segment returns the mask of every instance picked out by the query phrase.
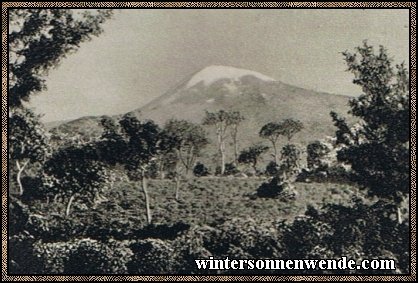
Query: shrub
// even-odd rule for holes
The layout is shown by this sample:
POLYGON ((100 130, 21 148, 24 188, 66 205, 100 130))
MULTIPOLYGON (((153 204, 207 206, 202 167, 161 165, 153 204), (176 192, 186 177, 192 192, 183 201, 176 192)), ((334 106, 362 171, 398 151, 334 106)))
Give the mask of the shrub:
POLYGON ((257 189, 257 196, 265 198, 273 198, 278 196, 282 192, 284 188, 279 178, 275 177, 270 180, 271 181, 265 182, 257 189))
POLYGON ((98 241, 89 239, 81 239, 77 244, 77 248, 71 250, 67 259, 64 264, 64 273, 71 274, 125 274, 128 272, 126 265, 130 260, 132 256, 132 252, 123 242, 111 241, 107 243, 102 243, 98 241))
POLYGON ((11 248, 9 250, 9 272, 12 274, 34 274, 38 273, 42 271, 40 262, 37 257, 33 252, 36 241, 35 237, 24 231, 24 232, 11 236, 8 243, 11 248))
POLYGON ((40 262, 40 272, 47 274, 62 274, 64 271, 65 260, 66 260, 71 252, 71 250, 75 248, 76 243, 73 241, 69 242, 63 242, 45 243, 39 242, 35 245, 34 249, 34 253, 37 257, 40 262))
POLYGON ((217 232, 217 229, 207 226, 195 226, 184 232, 177 238, 172 241, 174 252, 173 258, 175 259, 176 265, 175 269, 177 273, 184 274, 208 274, 215 272, 212 270, 198 270, 196 267, 195 259, 207 259, 213 255, 207 248, 213 246, 213 239, 217 232))
POLYGON ((272 177, 277 175, 279 171, 278 168, 279 168, 277 164, 275 163, 277 162, 271 161, 270 161, 266 167, 265 173, 267 176, 271 176, 272 177))
POLYGON ((193 170, 193 172, 196 177, 208 176, 210 173, 208 168, 203 164, 199 162, 198 161, 193 170))
POLYGON ((237 168, 235 164, 233 163, 226 163, 225 166, 225 170, 224 175, 227 176, 236 174, 240 172, 237 168))
POLYGON ((250 218, 243 219, 239 218, 235 218, 225 222, 218 228, 220 232, 217 236, 215 241, 217 247, 222 245, 228 248, 224 253, 217 253, 213 250, 214 254, 220 256, 228 256, 232 258, 237 251, 240 251, 247 255, 247 258, 280 258, 282 255, 282 249, 281 244, 278 240, 278 236, 277 231, 271 223, 257 223, 254 219, 250 218))
POLYGON ((128 270, 130 274, 168 274, 172 273, 175 265, 175 260, 173 257, 174 252, 173 248, 170 243, 170 242, 159 239, 147 239, 143 240, 140 240, 131 244, 130 247, 133 252, 133 256, 132 260, 128 264, 128 270))

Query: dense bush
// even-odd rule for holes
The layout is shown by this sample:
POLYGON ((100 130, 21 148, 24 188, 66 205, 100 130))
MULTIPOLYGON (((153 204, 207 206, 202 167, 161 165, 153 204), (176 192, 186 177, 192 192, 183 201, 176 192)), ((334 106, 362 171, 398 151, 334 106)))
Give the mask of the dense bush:
POLYGON ((77 247, 71 250, 64 264, 64 273, 69 274, 125 274, 128 272, 126 265, 130 260, 132 256, 132 251, 123 242, 113 241, 106 243, 99 242, 95 240, 87 239, 83 239, 77 242, 77 247))
MULTIPOLYGON (((226 176, 234 175, 240 172, 234 163, 226 163, 225 166, 225 170, 223 175, 226 176)), ((221 168, 219 165, 217 168, 216 166, 215 174, 217 175, 221 175, 221 168)))
POLYGON ((172 242, 174 252, 172 259, 176 261, 175 266, 176 273, 185 274, 197 274, 201 273, 206 274, 214 273, 213 270, 198 270, 196 267, 195 259, 208 259, 213 254, 206 248, 213 245, 213 236, 217 233, 216 229, 208 226, 195 226, 182 234, 172 242))
POLYGON ((9 272, 12 274, 34 274, 42 271, 40 263, 37 257, 34 253, 34 247, 37 240, 34 236, 29 234, 29 233, 25 231, 11 236, 8 238, 8 243, 11 248, 9 250, 9 272))
POLYGON ((133 253, 133 258, 128 264, 128 270, 130 274, 169 274, 175 272, 174 267, 175 263, 175 259, 172 258, 174 253, 173 247, 171 246, 170 242, 159 239, 154 239, 150 239, 140 240, 135 242, 130 245, 130 247, 133 253))
MULTIPOLYGON (((139 240, 132 241, 107 239, 98 240, 89 238, 74 238, 68 241, 48 242, 38 239, 46 234, 39 234, 35 237, 26 232, 21 232, 8 238, 13 248, 10 254, 10 272, 16 274, 40 273, 97 274, 229 274, 236 272, 245 273, 249 271, 231 271, 198 270, 194 259, 207 259, 212 255, 216 260, 227 257, 231 259, 246 258, 260 259, 265 258, 297 259, 332 258, 338 259, 343 256, 355 260, 381 258, 392 258, 396 260, 397 273, 409 273, 409 226, 405 223, 399 224, 388 208, 392 204, 379 201, 370 205, 358 199, 353 199, 349 205, 328 204, 319 209, 309 205, 304 215, 297 217, 294 221, 288 222, 280 220, 276 222, 272 220, 258 221, 251 219, 234 218, 220 222, 215 226, 194 226, 190 228, 186 225, 146 227, 138 230, 128 236, 139 240), (174 234, 169 238, 159 239, 155 236, 174 234)), ((358 273, 358 271, 342 270, 331 273, 358 273)), ((310 270, 306 273, 322 272, 310 270)))
POLYGON ((262 183, 262 184, 257 190, 257 196, 267 198, 273 198, 278 196, 282 192, 284 188, 281 181, 277 177, 273 177, 272 179, 266 182, 262 183))
POLYGON ((208 176, 210 174, 209 170, 203 163, 197 162, 193 170, 193 174, 197 177, 208 176))
POLYGON ((280 167, 274 161, 270 161, 266 167, 265 172, 266 175, 272 177, 277 175, 279 171, 278 168, 280 167))

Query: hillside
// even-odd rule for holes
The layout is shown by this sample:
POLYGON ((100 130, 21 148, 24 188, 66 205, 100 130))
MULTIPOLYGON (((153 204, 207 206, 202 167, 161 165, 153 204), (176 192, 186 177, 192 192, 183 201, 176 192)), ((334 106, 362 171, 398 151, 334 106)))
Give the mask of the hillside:
MULTIPOLYGON (((239 110, 246 118, 242 124, 239 132, 240 148, 247 147, 250 143, 261 141, 258 135, 259 130, 266 122, 277 121, 287 118, 299 119, 304 123, 305 129, 294 137, 295 141, 304 146, 311 141, 335 135, 335 128, 332 123, 329 113, 333 111, 344 114, 348 111, 348 101, 350 97, 339 95, 317 92, 286 84, 264 75, 253 71, 224 66, 209 66, 197 72, 166 93, 142 107, 131 111, 142 119, 151 119, 162 125, 170 118, 185 119, 197 123, 201 123, 206 111, 229 110, 239 110)), ((58 126, 60 130, 69 133, 78 133, 82 135, 99 135, 101 130, 99 124, 100 117, 84 117, 76 120, 64 123, 58 126)), ((208 148, 205 155, 213 157, 216 150, 214 129, 208 127, 209 138, 213 141, 208 148)))

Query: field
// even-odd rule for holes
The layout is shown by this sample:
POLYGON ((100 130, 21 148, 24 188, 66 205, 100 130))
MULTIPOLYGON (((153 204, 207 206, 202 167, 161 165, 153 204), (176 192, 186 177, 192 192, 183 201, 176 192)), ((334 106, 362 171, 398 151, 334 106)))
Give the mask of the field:
MULTIPOLYGON (((179 200, 175 199, 175 186, 173 181, 167 180, 150 180, 148 189, 151 201, 152 218, 153 224, 168 224, 182 222, 189 224, 213 226, 226 220, 234 218, 252 218, 258 222, 268 222, 284 219, 291 221, 297 216, 303 214, 309 204, 319 207, 326 203, 348 203, 354 194, 358 195, 362 193, 355 187, 347 185, 326 183, 295 183, 297 194, 296 200, 256 198, 254 194, 256 190, 265 179, 255 178, 201 177, 203 178, 193 178, 183 182, 181 187, 179 200)), ((72 216, 87 219, 91 217, 100 217, 101 221, 110 223, 114 221, 127 221, 141 225, 145 224, 145 206, 144 197, 139 183, 131 182, 119 182, 114 185, 113 189, 104 194, 107 201, 102 202, 93 209, 86 206, 75 205, 72 216)))

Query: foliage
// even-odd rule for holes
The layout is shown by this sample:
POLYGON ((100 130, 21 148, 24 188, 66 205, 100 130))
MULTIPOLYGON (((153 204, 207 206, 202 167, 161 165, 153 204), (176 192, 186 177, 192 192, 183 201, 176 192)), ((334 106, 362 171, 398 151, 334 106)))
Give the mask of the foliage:
POLYGON ((409 193, 409 175, 410 171, 409 152, 409 115, 410 111, 409 98, 409 83, 408 72, 404 64, 396 65, 396 71, 392 65, 392 61, 385 50, 381 45, 376 55, 373 47, 364 42, 363 46, 356 48, 356 53, 344 52, 345 60, 348 66, 348 70, 354 74, 353 83, 361 87, 363 91, 362 95, 350 101, 351 109, 349 113, 362 120, 354 126, 350 128, 343 118, 338 117, 336 113, 330 113, 337 128, 337 143, 345 146, 338 153, 338 160, 350 164, 353 171, 353 180, 362 186, 367 188, 368 194, 398 202, 409 193))
POLYGON ((9 118, 9 127, 10 131, 9 136, 9 152, 11 160, 23 160, 27 159, 31 162, 42 161, 46 156, 48 152, 48 140, 45 128, 40 121, 40 116, 35 114, 31 109, 23 107, 19 108, 10 109, 9 118))
POLYGON ((45 129, 40 121, 40 116, 35 114, 31 109, 23 107, 15 108, 10 109, 9 124, 10 133, 9 134, 9 156, 10 160, 15 162, 17 174, 16 176, 20 195, 24 194, 24 189, 21 180, 21 175, 28 164, 41 163, 46 159, 49 153, 50 149, 48 145, 48 138, 45 129))
POLYGON ((307 166, 309 170, 316 170, 323 171, 327 169, 328 165, 328 164, 324 163, 324 157, 331 151, 329 147, 325 144, 320 141, 315 141, 307 145, 307 166))
POLYGON ((197 162, 193 170, 194 175, 197 177, 201 177, 210 175, 209 169, 202 163, 198 162, 197 162))
POLYGON ((296 145, 291 144, 287 144, 282 148, 281 153, 281 163, 280 167, 279 174, 283 174, 286 180, 288 180, 292 178, 298 171, 300 158, 300 152, 296 145))
MULTIPOLYGON (((69 198, 68 205, 71 206, 72 198, 77 198, 87 202, 91 202, 107 180, 107 177, 104 163, 100 162, 98 157, 96 148, 94 144, 86 144, 82 145, 75 145, 63 148, 55 152, 45 164, 45 173, 58 180, 56 184, 56 189, 58 194, 69 198)), ((67 208, 67 214, 69 214, 69 207, 67 208)))
MULTIPOLYGON (((223 110, 216 112, 210 112, 206 111, 202 124, 210 126, 215 126, 216 130, 217 140, 217 144, 221 159, 220 165, 221 169, 220 175, 224 175, 225 171, 225 160, 226 148, 225 143, 227 130, 232 124, 234 127, 238 127, 238 124, 241 122, 242 118, 239 112, 230 112, 223 110)), ((236 149, 236 142, 235 147, 236 149)), ((234 129, 237 130, 237 128, 234 129)))
POLYGON ((33 251, 34 251, 34 246, 37 240, 34 236, 29 234, 27 231, 23 231, 23 232, 9 236, 8 243, 12 248, 8 249, 9 255, 9 272, 12 274, 34 274, 42 270, 36 255, 33 251))
POLYGON ((275 163, 278 163, 277 143, 280 136, 285 136, 289 144, 291 139, 296 133, 297 133, 303 129, 303 123, 298 120, 290 119, 285 119, 279 122, 270 122, 264 125, 259 132, 259 136, 263 138, 268 139, 272 144, 274 152, 273 154, 275 163))
MULTIPOLYGON (((122 151, 123 154, 121 159, 126 169, 132 173, 134 173, 138 170, 146 171, 146 168, 150 163, 158 154, 160 149, 165 145, 161 143, 160 136, 161 130, 158 125, 151 121, 140 122, 134 115, 127 114, 123 116, 119 122, 123 132, 126 136, 125 150, 122 151)), ((134 177, 134 174, 129 176, 134 177)))
POLYGON ((175 150, 177 158, 177 162, 182 163, 180 164, 185 167, 186 175, 194 164, 196 158, 201 151, 208 143, 204 129, 199 125, 189 122, 185 120, 169 120, 165 125, 163 134, 164 136, 164 142, 166 146, 175 150))
POLYGON ((67 259, 64 264, 64 274, 126 274, 128 270, 126 266, 132 256, 132 251, 122 242, 114 241, 110 241, 107 243, 103 243, 89 239, 82 239, 77 243, 77 247, 71 250, 67 259))
POLYGON ((236 165, 233 163, 226 163, 225 166, 224 174, 222 175, 221 172, 221 167, 219 166, 216 167, 215 171, 215 175, 219 176, 231 176, 239 173, 240 172, 236 165))
POLYGON ((174 250, 170 243, 170 242, 159 239, 145 239, 134 242, 130 246, 133 253, 133 257, 128 266, 128 270, 130 274, 169 274, 175 272, 174 267, 175 259, 173 259, 174 250))
POLYGON ((22 101, 28 101, 31 94, 45 89, 45 81, 44 77, 50 69, 58 65, 62 58, 76 51, 79 47, 80 43, 90 40, 92 36, 98 36, 102 31, 101 25, 112 15, 112 10, 105 9, 99 10, 95 13, 87 11, 82 14, 76 14, 72 9, 9 9, 9 34, 8 38, 9 46, 9 103, 12 108, 22 106, 22 101))
POLYGON ((260 156, 268 150, 268 147, 264 145, 260 144, 256 144, 251 146, 247 149, 244 149, 240 154, 238 158, 238 162, 240 163, 251 164, 251 165, 256 172, 257 170, 257 163, 260 156))
POLYGON ((274 151, 273 155, 274 157, 274 162, 278 164, 277 144, 277 142, 279 138, 283 133, 282 132, 282 128, 280 123, 273 122, 269 122, 262 127, 259 133, 260 137, 267 139, 272 143, 272 147, 274 151))
POLYGON ((273 177, 272 179, 268 181, 261 184, 257 189, 257 196, 264 198, 273 198, 277 197, 283 192, 284 188, 283 183, 281 179, 277 177, 273 177))
POLYGON ((291 139, 296 133, 300 132, 303 128, 304 128, 303 123, 298 120, 290 119, 285 119, 279 123, 281 129, 282 135, 284 135, 287 139, 289 143, 291 139))
POLYGON ((277 175, 279 171, 278 168, 280 167, 274 161, 270 161, 266 167, 265 172, 266 175, 272 177, 277 175))

